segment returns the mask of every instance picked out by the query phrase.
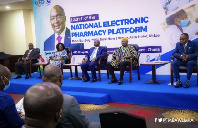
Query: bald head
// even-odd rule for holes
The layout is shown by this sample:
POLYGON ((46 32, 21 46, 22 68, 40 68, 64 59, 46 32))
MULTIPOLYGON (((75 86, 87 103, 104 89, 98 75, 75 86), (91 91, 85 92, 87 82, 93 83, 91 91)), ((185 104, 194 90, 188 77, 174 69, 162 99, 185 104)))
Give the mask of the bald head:
POLYGON ((53 65, 47 65, 44 70, 43 81, 46 82, 51 82, 59 86, 63 85, 62 84, 62 82, 63 76, 62 78, 62 73, 61 69, 57 66, 53 65))
POLYGON ((95 47, 99 47, 100 46, 100 42, 97 38, 95 41, 94 39, 94 45, 95 47))
POLYGON ((0 64, 0 76, 11 76, 11 72, 10 71, 7 67, 0 64))
POLYGON ((50 14, 50 20, 52 28, 54 31, 56 33, 60 35, 63 31, 65 28, 66 17, 65 14, 64 10, 61 6, 57 5, 56 5, 51 9, 50 14))
MULTIPOLYGON (((42 120, 50 121, 54 120, 55 122, 55 117, 59 115, 62 110, 63 100, 63 95, 59 87, 56 85, 52 83, 48 82, 43 82, 45 83, 40 83, 32 86, 29 88, 25 94, 24 99, 24 108, 26 115, 27 119, 31 119, 42 120)), ((26 122, 26 117, 25 120, 26 122)))
POLYGON ((30 43, 28 44, 29 50, 32 50, 34 46, 33 47, 33 43, 30 43))
POLYGON ((2 90, 6 87, 4 86, 7 85, 9 81, 7 80, 10 80, 11 76, 11 72, 10 71, 7 67, 0 64, 0 90, 2 90))

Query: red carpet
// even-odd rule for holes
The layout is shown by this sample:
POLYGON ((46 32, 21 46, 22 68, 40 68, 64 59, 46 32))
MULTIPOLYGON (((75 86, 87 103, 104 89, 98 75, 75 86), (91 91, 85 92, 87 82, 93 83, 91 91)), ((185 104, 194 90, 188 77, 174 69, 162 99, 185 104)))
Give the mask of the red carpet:
MULTIPOLYGON (((90 121, 99 121, 99 113, 109 112, 116 111, 122 111, 133 114, 135 115, 144 117, 146 121, 147 128, 198 128, 198 113, 197 111, 183 110, 167 108, 156 107, 139 105, 130 104, 120 103, 110 103, 102 105, 80 104, 80 106, 83 112, 90 121), (177 119, 180 118, 190 118, 195 120, 191 122, 173 122, 170 120, 168 120, 173 118, 177 119)), ((24 95, 19 94, 10 94, 13 98, 16 104, 23 96, 24 95)))

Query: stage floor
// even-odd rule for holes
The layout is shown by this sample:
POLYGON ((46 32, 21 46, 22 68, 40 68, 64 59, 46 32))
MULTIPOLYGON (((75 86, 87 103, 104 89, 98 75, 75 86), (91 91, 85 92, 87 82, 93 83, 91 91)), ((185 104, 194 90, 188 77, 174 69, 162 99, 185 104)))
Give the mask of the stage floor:
MULTIPOLYGON (((170 75, 157 75, 157 80, 163 80, 166 82, 159 84, 146 84, 144 83, 152 79, 152 75, 141 74, 141 80, 137 80, 137 74, 133 74, 133 82, 129 84, 129 74, 125 73, 124 78, 124 82, 121 86, 116 84, 118 83, 108 84, 109 80, 104 72, 101 75, 101 80, 93 83, 87 82, 82 82, 82 80, 68 80, 70 77, 70 73, 66 72, 64 74, 63 84, 61 88, 63 93, 75 96, 79 103, 94 104, 105 104, 108 102, 113 102, 124 103, 135 104, 155 106, 162 107, 181 109, 198 110, 198 92, 197 79, 196 75, 191 78, 190 88, 176 88, 173 86, 169 85, 170 81, 170 75)), ((33 73, 32 78, 28 79, 24 79, 24 75, 22 79, 12 79, 10 88, 5 92, 21 94, 24 94, 29 87, 35 84, 42 82, 42 78, 38 78, 40 73, 33 73)), ((181 78, 183 85, 187 77, 182 74, 181 78)), ((116 77, 119 78, 119 74, 116 74, 116 77)), ((81 74, 78 75, 81 76, 81 74)))

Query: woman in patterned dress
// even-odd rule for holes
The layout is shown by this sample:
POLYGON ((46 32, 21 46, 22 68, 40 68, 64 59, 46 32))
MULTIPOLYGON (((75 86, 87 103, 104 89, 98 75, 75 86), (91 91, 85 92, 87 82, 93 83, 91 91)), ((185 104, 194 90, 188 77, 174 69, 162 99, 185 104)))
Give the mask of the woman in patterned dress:
POLYGON ((57 51, 50 56, 49 55, 50 60, 50 64, 56 65, 57 66, 61 68, 61 63, 63 62, 64 65, 65 61, 61 61, 67 59, 68 59, 67 52, 65 49, 65 48, 64 44, 60 43, 59 42, 56 46, 57 51))

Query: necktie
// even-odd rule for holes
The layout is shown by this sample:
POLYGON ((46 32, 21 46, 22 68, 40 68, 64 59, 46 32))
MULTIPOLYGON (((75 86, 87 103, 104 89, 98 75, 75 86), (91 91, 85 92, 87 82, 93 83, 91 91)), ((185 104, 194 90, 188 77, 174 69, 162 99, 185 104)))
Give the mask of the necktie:
POLYGON ((90 60, 91 62, 94 57, 95 52, 96 50, 96 46, 92 53, 90 57, 90 60))
POLYGON ((184 52, 186 52, 186 44, 184 44, 184 52))
POLYGON ((60 36, 57 37, 58 43, 62 43, 61 42, 62 37, 60 36))
POLYGON ((28 55, 27 53, 27 57, 28 59, 31 52, 30 49, 28 55))

